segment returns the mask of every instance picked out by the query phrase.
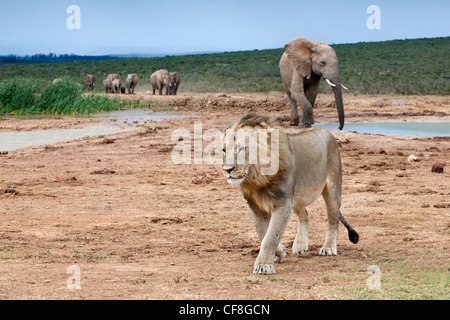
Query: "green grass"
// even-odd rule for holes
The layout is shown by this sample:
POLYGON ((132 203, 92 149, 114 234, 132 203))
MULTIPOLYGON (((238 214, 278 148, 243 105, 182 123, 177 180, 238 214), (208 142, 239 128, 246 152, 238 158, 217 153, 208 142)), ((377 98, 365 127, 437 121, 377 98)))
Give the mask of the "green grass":
POLYGON ((17 115, 40 114, 67 115, 96 113, 104 111, 120 110, 129 107, 141 107, 148 106, 137 101, 125 101, 121 102, 119 99, 102 96, 92 93, 85 94, 79 84, 69 79, 64 79, 54 84, 50 81, 41 91, 36 80, 24 79, 10 79, 0 83, 0 114, 13 114, 17 115))
POLYGON ((446 266, 441 263, 423 265, 409 262, 401 259, 385 259, 373 263, 381 269, 381 290, 369 290, 365 284, 366 279, 371 275, 363 273, 360 280, 365 285, 354 287, 350 286, 333 290, 333 294, 339 299, 377 300, 381 299, 386 300, 446 300, 450 299, 450 275, 448 271, 448 265, 446 266))
POLYGON ((13 79, 8 80, 0 83, 0 114, 5 114, 12 113, 17 110, 25 110, 36 103, 38 96, 37 84, 35 80, 27 79, 13 79))

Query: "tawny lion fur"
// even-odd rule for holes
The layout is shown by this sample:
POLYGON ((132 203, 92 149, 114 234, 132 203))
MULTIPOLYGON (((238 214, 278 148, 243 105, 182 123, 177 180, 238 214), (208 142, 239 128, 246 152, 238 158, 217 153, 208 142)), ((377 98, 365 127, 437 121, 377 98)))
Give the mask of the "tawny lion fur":
POLYGON ((286 255, 286 249, 280 242, 293 210, 298 217, 297 235, 292 248, 294 254, 302 256, 308 249, 308 214, 305 208, 322 195, 326 204, 328 220, 325 242, 318 255, 337 255, 337 239, 339 220, 348 228, 350 242, 358 243, 359 235, 345 220, 340 212, 342 181, 342 169, 338 143, 332 134, 322 129, 312 129, 288 136, 278 126, 275 120, 265 116, 247 115, 225 131, 224 138, 223 172, 229 184, 239 186, 249 206, 253 222, 261 243, 260 252, 254 264, 253 273, 258 274, 275 274, 274 262, 281 263, 286 255), (278 161, 276 173, 267 175, 261 174, 268 161, 262 162, 261 152, 258 152, 257 163, 250 163, 249 149, 245 138, 240 138, 238 134, 227 134, 249 129, 257 131, 257 146, 261 147, 261 137, 267 140, 272 149, 266 154, 276 155, 278 161), (237 161, 240 152, 245 153, 245 161, 241 163, 237 161))

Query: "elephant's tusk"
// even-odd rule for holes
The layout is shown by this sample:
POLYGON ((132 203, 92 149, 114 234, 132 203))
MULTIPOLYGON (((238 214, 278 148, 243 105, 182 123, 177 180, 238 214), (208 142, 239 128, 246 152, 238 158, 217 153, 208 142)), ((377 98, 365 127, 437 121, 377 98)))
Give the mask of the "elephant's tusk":
POLYGON ((325 79, 325 80, 330 86, 335 87, 336 85, 332 83, 329 79, 325 79))
POLYGON ((348 88, 341 84, 341 87, 346 90, 350 90, 348 88))

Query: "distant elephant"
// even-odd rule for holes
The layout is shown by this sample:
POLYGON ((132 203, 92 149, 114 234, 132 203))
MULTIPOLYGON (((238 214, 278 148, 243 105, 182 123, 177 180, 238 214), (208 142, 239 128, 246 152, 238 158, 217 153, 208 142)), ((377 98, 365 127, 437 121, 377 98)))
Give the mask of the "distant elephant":
POLYGON ((166 95, 168 94, 169 74, 170 73, 166 70, 162 69, 157 71, 152 74, 150 79, 151 85, 153 89, 153 94, 154 96, 155 92, 157 88, 159 90, 159 94, 162 95, 162 91, 164 86, 166 86, 166 95))
POLYGON ((105 88, 105 92, 108 93, 112 92, 112 83, 111 79, 106 79, 104 80, 103 81, 103 87, 105 88))
POLYGON ((55 84, 63 80, 59 78, 56 79, 55 78, 52 82, 52 84, 55 84))
POLYGON ((176 95, 180 84, 180 76, 178 72, 170 72, 169 75, 169 79, 168 94, 171 95, 176 95))
POLYGON ((138 81, 138 77, 136 73, 132 73, 134 74, 128 74, 125 85, 127 89, 129 95, 130 94, 134 94, 134 90, 136 86, 138 81))
POLYGON ((103 86, 105 87, 106 93, 110 93, 113 92, 112 88, 112 84, 113 80, 118 79, 120 79, 120 76, 117 74, 109 74, 105 80, 103 82, 103 86))
POLYGON ((85 76, 85 84, 88 90, 93 91, 95 86, 96 78, 95 76, 88 74, 90 75, 85 76))
POLYGON ((121 92, 121 84, 120 79, 114 79, 112 82, 112 93, 117 94, 121 92))
POLYGON ((299 125, 298 104, 302 109, 302 115, 300 127, 309 128, 314 123, 313 112, 314 105, 318 92, 320 78, 324 77, 325 81, 333 88, 339 119, 339 129, 342 130, 344 126, 344 113, 342 93, 341 87, 346 89, 340 81, 337 56, 334 50, 326 43, 320 43, 302 38, 296 37, 286 44, 285 51, 282 56, 279 64, 281 76, 285 91, 289 99, 291 111, 290 121, 290 125, 299 125))

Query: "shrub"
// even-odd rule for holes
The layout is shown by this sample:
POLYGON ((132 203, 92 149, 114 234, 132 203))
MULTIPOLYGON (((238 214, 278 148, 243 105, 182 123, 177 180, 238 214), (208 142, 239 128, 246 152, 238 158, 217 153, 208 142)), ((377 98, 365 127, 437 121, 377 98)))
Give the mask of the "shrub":
POLYGON ((57 82, 48 84, 44 89, 36 106, 35 113, 65 114, 69 114, 74 113, 73 111, 75 102, 80 98, 82 93, 81 88, 78 84, 69 80, 64 79, 57 82))

